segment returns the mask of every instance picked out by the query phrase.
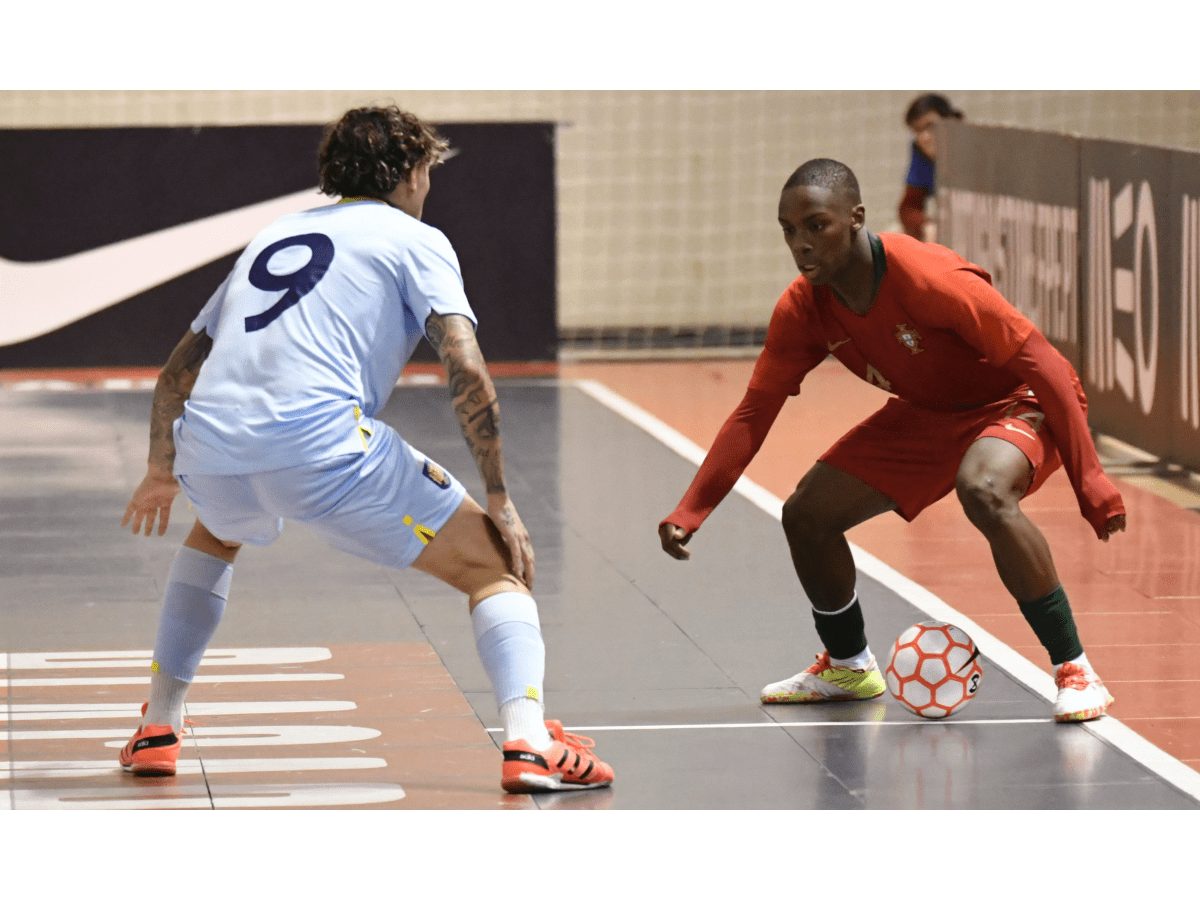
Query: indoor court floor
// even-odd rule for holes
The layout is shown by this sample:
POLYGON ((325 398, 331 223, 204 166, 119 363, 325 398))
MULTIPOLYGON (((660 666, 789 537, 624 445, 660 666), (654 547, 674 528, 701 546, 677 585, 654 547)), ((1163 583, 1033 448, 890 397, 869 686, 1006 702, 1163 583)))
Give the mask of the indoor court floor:
MULTIPOLYGON (((237 562, 227 612, 188 698, 189 729, 176 778, 140 779, 121 772, 115 757, 140 719, 164 578, 193 517, 179 498, 166 538, 134 536, 118 526, 130 493, 143 474, 152 373, 39 373, 0 382, 0 780, 0 810, 187 808, 757 810, 1168 810, 1200 808, 1200 681, 1193 666, 1200 643, 1200 518, 1185 489, 1155 479, 1117 451, 1104 457, 1121 479, 1130 530, 1103 545, 1080 519, 1065 475, 1059 472, 1024 506, 1049 538, 1089 656, 1116 698, 1111 717, 1085 725, 1055 725, 1049 662, 997 578, 985 543, 949 497, 909 525, 890 514, 852 530, 870 644, 883 665, 895 637, 912 623, 938 617, 962 624, 984 653, 984 679, 977 698, 949 721, 921 721, 888 696, 856 704, 763 707, 758 689, 809 666, 818 649, 808 607, 796 581, 779 524, 780 501, 828 443, 882 403, 883 396, 834 364, 820 365, 787 407, 744 480, 691 540, 692 560, 676 562, 660 550, 655 526, 676 506, 713 434, 741 397, 753 361, 567 363, 541 370, 496 367, 509 487, 537 550, 536 595, 547 649, 546 714, 589 738, 617 774, 612 788, 558 795, 510 796, 500 789, 499 717, 474 642, 464 598, 422 573, 392 571, 337 553, 293 523, 271 549, 244 548, 237 562)), ((480 496, 478 477, 436 373, 408 372, 381 417, 480 496)))

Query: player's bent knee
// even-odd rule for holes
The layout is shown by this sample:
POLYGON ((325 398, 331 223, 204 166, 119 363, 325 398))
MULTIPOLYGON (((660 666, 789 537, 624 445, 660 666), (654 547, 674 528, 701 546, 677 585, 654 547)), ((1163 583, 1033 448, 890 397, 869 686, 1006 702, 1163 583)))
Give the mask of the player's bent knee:
POLYGON ((468 592, 468 610, 472 612, 478 604, 489 597, 501 593, 521 593, 532 598, 532 594, 526 586, 512 575, 506 576, 472 592, 468 592))
POLYGON ((785 532, 791 542, 810 540, 824 542, 877 515, 897 507, 894 501, 858 478, 827 464, 817 462, 802 479, 784 505, 782 519, 785 532))
POLYGON ((185 545, 228 562, 233 562, 242 545, 242 543, 222 540, 213 535, 198 519, 184 542, 185 545))
POLYGON ((413 563, 412 567, 431 575, 469 596, 473 605, 491 594, 506 591, 529 592, 510 571, 503 547, 493 533, 487 514, 468 496, 413 563))
POLYGON ((808 499, 802 490, 798 489, 790 495, 784 504, 781 517, 783 528, 790 541, 799 542, 814 539, 828 530, 827 523, 822 521, 817 509, 808 499))
POLYGON ((1000 524, 1007 518, 1018 512, 1018 501, 1020 494, 996 476, 983 470, 969 476, 960 474, 956 482, 956 494, 963 509, 969 520, 978 527, 985 528, 1000 524))

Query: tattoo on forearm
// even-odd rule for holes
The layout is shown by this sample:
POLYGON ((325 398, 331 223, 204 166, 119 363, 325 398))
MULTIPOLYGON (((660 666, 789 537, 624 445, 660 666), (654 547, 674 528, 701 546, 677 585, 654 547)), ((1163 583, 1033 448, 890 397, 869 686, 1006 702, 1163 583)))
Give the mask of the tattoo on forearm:
POLYGON ((172 430, 174 421, 182 414, 185 402, 189 397, 204 362, 210 353, 213 343, 205 331, 198 334, 189 332, 176 347, 158 377, 152 401, 150 432, 150 460, 171 470, 175 457, 175 450, 172 430))
POLYGON ((470 423, 475 426, 476 434, 483 438, 499 438, 498 406, 494 403, 476 412, 469 419, 470 423))
POLYGON ((506 493, 503 471, 498 400, 469 320, 460 315, 443 316, 433 313, 426 322, 426 333, 446 369, 453 408, 458 418, 466 442, 473 455, 488 493, 506 493))
POLYGON ((442 317, 436 314, 431 314, 426 323, 426 335, 432 347, 440 352, 440 348, 445 335, 445 329, 442 323, 442 317))

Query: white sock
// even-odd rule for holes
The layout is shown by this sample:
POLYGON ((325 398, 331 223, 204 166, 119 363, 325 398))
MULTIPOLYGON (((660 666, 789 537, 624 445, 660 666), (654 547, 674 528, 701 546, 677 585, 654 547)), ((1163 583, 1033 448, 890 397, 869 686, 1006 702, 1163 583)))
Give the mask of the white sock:
POLYGON ((480 659, 490 679, 504 724, 506 741, 523 739, 536 749, 545 749, 549 744, 543 716, 542 692, 544 673, 544 648, 536 604, 530 595, 516 592, 503 592, 487 597, 477 605, 471 614, 480 659))
POLYGON ((830 658, 830 663, 835 666, 844 667, 853 669, 864 670, 869 666, 872 659, 872 654, 868 645, 860 653, 853 657, 846 660, 830 658))
POLYGON ((176 734, 181 734, 183 726, 183 713, 185 697, 191 683, 176 678, 164 672, 159 671, 152 674, 149 700, 143 721, 144 725, 170 725, 176 734))
POLYGON ((182 731, 184 699, 207 646, 222 618, 231 583, 232 565, 216 557, 183 545, 176 555, 169 574, 154 649, 150 696, 143 724, 170 725, 177 734, 182 731))
POLYGON ((504 703, 500 708, 501 719, 505 730, 505 741, 524 740, 535 750, 546 750, 552 745, 552 739, 545 726, 544 711, 541 703, 529 698, 521 697, 504 703))

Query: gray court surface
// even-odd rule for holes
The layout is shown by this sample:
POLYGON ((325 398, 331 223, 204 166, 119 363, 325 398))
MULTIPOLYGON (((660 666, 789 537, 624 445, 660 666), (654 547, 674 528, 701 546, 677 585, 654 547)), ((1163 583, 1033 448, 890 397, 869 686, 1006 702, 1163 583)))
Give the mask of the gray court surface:
MULTIPOLYGON (((810 665, 818 647, 808 607, 798 587, 777 522, 737 494, 730 494, 691 543, 692 561, 673 561, 657 546, 656 525, 674 506, 695 471, 691 464, 572 385, 516 380, 499 382, 509 487, 537 549, 536 592, 547 649, 546 714, 591 737, 618 777, 612 789, 536 798, 541 808, 682 809, 1195 809, 1200 803, 1080 726, 1053 724, 1049 704, 985 658, 982 691, 962 713, 945 722, 920 721, 888 696, 849 705, 762 707, 758 689, 810 665)), ((0 400, 0 652, 21 652, 151 647, 163 581, 193 517, 180 499, 167 538, 135 538, 117 527, 130 493, 144 471, 150 394, 144 391, 4 391, 0 400)), ((428 641, 498 745, 500 724, 489 684, 476 653, 464 598, 422 573, 388 571, 326 549, 300 526, 288 525, 276 546, 245 549, 237 562, 229 608, 214 645, 241 647, 428 641)), ((460 476, 478 500, 482 491, 442 385, 399 387, 382 416, 421 450, 460 476)), ((928 617, 884 586, 862 576, 859 586, 872 648, 883 657, 899 632, 928 617)))

